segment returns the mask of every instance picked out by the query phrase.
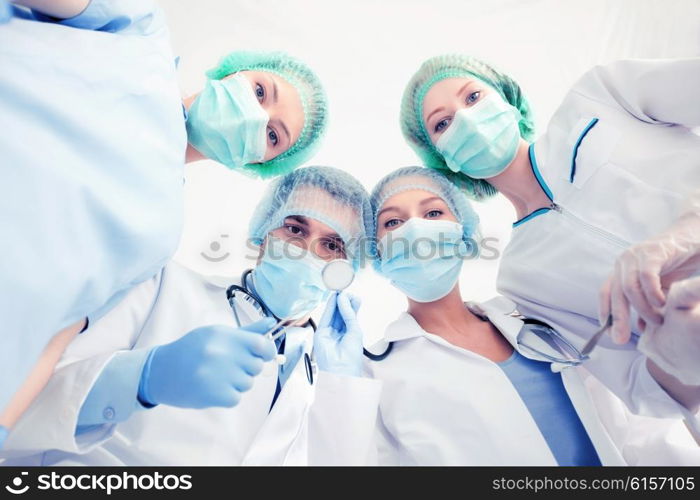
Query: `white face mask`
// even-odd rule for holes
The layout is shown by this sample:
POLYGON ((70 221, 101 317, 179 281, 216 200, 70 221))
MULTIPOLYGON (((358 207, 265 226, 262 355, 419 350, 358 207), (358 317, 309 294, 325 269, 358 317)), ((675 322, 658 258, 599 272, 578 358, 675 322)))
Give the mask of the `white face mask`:
POLYGON ((448 167, 454 172, 461 172, 474 179, 483 179, 493 177, 503 172, 514 159, 520 139, 518 124, 520 117, 519 111, 507 103, 495 92, 483 98, 471 107, 458 110, 450 125, 439 138, 435 146, 443 156, 448 167))
POLYGON ((384 235, 378 244, 381 258, 379 272, 390 280, 392 285, 417 302, 433 302, 447 295, 457 283, 463 262, 469 253, 463 237, 463 226, 456 222, 441 220, 430 220, 419 218, 411 218, 399 228, 384 235))
POLYGON ((263 161, 267 148, 267 125, 270 118, 258 101, 247 78, 240 73, 224 80, 208 80, 204 89, 195 100, 188 113, 187 123, 188 142, 196 149, 207 157, 223 164, 230 168, 238 168, 246 164, 263 161))
POLYGON ((311 252, 277 238, 268 236, 264 253, 260 262, 253 271, 253 281, 256 292, 269 310, 279 318, 300 318, 311 312, 322 302, 328 299, 330 292, 324 284, 322 274, 326 262, 311 252))

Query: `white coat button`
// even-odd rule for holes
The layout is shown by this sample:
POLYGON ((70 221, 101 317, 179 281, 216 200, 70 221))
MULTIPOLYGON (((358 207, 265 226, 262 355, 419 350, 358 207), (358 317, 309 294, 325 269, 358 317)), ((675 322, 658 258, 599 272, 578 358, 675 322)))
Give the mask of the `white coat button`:
POLYGON ((115 417, 116 412, 115 411, 112 407, 106 407, 103 412, 103 417, 107 420, 113 420, 115 417))

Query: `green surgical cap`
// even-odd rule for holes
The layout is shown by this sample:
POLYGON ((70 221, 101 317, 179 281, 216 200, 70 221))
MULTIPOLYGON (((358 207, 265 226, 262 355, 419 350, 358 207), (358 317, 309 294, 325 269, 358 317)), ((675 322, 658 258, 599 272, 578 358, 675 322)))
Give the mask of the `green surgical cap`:
POLYGON ((368 237, 374 234, 372 213, 368 194, 364 187, 349 173, 332 167, 311 166, 298 169, 273 181, 257 206, 251 219, 249 227, 249 238, 253 244, 260 245, 268 233, 284 225, 285 218, 296 215, 312 218, 325 224, 334 230, 343 241, 348 258, 357 270, 363 261, 368 237))
POLYGON ((304 111, 304 126, 298 139, 288 150, 274 158, 262 163, 243 165, 242 172, 254 177, 267 178, 288 173, 312 157, 320 145, 320 140, 325 130, 327 122, 327 99, 320 81, 314 72, 304 63, 282 52, 234 51, 222 58, 217 66, 206 73, 209 78, 219 80, 239 71, 261 71, 276 74, 294 86, 300 96, 304 111))
POLYGON ((449 54, 434 57, 425 61, 411 79, 404 92, 401 105, 400 120, 402 132, 406 140, 427 167, 441 170, 447 178, 472 199, 483 200, 496 194, 496 189, 486 181, 481 179, 473 179, 460 172, 455 173, 449 170, 442 156, 432 143, 422 120, 423 102, 426 94, 435 83, 447 78, 475 77, 496 90, 506 102, 515 107, 520 113, 519 129, 521 137, 528 141, 534 140, 534 123, 531 108, 517 83, 507 75, 498 71, 489 65, 475 58, 460 54, 449 54))

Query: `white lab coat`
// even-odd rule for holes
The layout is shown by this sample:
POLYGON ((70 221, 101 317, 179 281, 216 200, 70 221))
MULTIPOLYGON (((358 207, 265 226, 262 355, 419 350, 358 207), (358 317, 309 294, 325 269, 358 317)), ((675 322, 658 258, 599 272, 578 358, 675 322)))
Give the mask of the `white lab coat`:
MULTIPOLYGON (((557 206, 517 225, 503 254, 497 280, 498 291, 516 302, 521 314, 545 321, 570 338, 588 339, 598 327, 598 293, 623 249, 663 231, 677 219, 700 186, 700 138, 689 129, 700 124, 700 58, 682 60, 657 61, 629 60, 593 68, 574 85, 551 120, 546 132, 531 147, 531 158, 536 175, 557 206)), ((592 371, 636 413, 661 417, 675 417, 684 411, 660 389, 652 393, 638 390, 640 384, 650 388, 645 363, 638 363, 629 374, 591 365, 592 371)), ((600 343, 615 349, 610 340, 605 336, 600 343)), ((636 349, 633 343, 625 349, 636 349)), ((636 329, 636 316, 632 323, 636 329)))
MULTIPOLYGON (((404 313, 386 329, 384 340, 370 351, 380 353, 388 342, 394 342, 393 350, 384 360, 366 362, 367 372, 383 382, 377 433, 378 464, 385 465, 556 465, 556 461, 536 423, 508 377, 496 363, 470 351, 453 345, 436 335, 424 331, 410 314, 404 313)), ((562 369, 563 383, 603 465, 700 464, 700 451, 681 422, 633 416, 581 366, 562 369), (655 432, 653 439, 646 439, 651 431, 655 432)), ((516 304, 504 297, 498 297, 478 306, 515 349, 523 321, 512 315, 516 304)), ((607 356, 607 348, 594 352, 594 356, 607 356)))
MULTIPOLYGON (((314 386, 309 383, 303 355, 286 382, 272 410, 268 414, 277 382, 277 365, 269 362, 235 408, 185 409, 161 405, 149 410, 139 410, 123 423, 97 426, 88 432, 75 435, 77 420, 82 405, 103 368, 121 350, 146 349, 175 340, 196 327, 212 324, 237 326, 226 296, 226 288, 232 282, 205 278, 173 262, 154 278, 134 288, 124 300, 70 345, 48 385, 12 431, 0 456, 13 457, 7 464, 82 465, 260 465, 352 464, 364 463, 371 446, 381 383, 367 378, 339 376, 317 371, 314 386)), ((239 314, 243 325, 258 320, 262 315, 240 299, 239 314)), ((313 343, 313 329, 307 327, 304 351, 310 354, 313 343)))

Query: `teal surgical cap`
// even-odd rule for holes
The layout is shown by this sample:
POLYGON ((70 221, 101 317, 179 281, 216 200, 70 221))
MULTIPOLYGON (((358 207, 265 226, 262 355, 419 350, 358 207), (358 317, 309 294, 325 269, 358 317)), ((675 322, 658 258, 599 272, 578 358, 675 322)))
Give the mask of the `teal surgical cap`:
POLYGON ((496 189, 486 181, 481 179, 473 179, 460 172, 456 173, 449 170, 443 157, 432 143, 422 120, 423 102, 426 94, 435 83, 447 78, 473 77, 482 81, 497 91, 505 101, 520 111, 521 117, 519 124, 520 135, 527 141, 534 140, 534 123, 531 108, 517 83, 507 75, 498 71, 489 65, 475 58, 460 54, 449 54, 434 57, 425 61, 411 79, 404 92, 401 105, 400 120, 402 132, 406 140, 427 167, 443 171, 447 178, 471 198, 478 200, 485 199, 496 194, 496 189))
POLYGON ((346 254, 356 269, 360 266, 364 253, 367 237, 374 234, 372 213, 368 194, 364 187, 351 175, 344 171, 330 167, 313 166, 298 169, 284 176, 274 180, 257 206, 252 217, 249 228, 249 238, 255 245, 260 245, 268 233, 284 225, 285 218, 297 215, 312 218, 325 224, 334 230, 344 242, 346 254))
POLYGON ((466 242, 475 235, 479 222, 479 218, 465 194, 458 189, 445 175, 439 171, 417 166, 411 166, 398 169, 390 173, 380 180, 373 190, 370 199, 372 210, 373 227, 376 228, 378 213, 389 198, 401 192, 412 190, 421 190, 433 193, 444 201, 463 228, 463 237, 466 242))
POLYGON ((276 74, 294 86, 300 96, 304 111, 304 123, 302 131, 298 139, 287 151, 268 161, 256 164, 248 164, 243 167, 243 172, 255 177, 268 178, 288 173, 308 160, 314 155, 318 148, 327 123, 327 99, 320 81, 314 72, 304 63, 282 52, 235 51, 222 58, 217 66, 206 73, 209 78, 219 80, 239 71, 261 71, 276 74))

